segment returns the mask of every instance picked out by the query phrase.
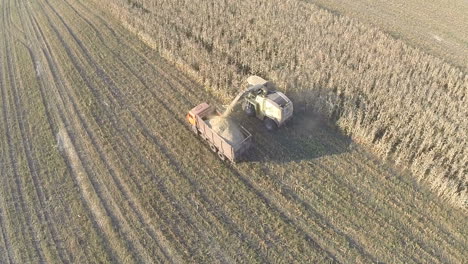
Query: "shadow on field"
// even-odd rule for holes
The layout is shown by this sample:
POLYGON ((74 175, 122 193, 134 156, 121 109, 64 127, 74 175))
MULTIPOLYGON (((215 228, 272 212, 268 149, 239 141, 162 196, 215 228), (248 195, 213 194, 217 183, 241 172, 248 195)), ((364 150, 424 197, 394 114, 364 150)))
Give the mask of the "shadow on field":
POLYGON ((239 117, 239 123, 246 127, 253 134, 254 144, 253 148, 245 158, 247 162, 252 161, 271 161, 281 163, 285 162, 309 160, 321 157, 343 153, 349 151, 349 147, 352 142, 351 138, 345 135, 336 127, 328 122, 323 118, 315 114, 308 112, 302 111, 295 114, 291 120, 284 126, 275 131, 271 132, 267 131, 260 120, 253 118, 243 117, 239 117))

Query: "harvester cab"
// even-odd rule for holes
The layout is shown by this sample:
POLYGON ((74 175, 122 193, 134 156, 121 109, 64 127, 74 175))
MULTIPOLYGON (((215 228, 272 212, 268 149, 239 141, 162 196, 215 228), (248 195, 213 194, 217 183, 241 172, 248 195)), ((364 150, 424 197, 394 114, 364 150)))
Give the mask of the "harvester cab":
POLYGON ((247 79, 248 87, 246 91, 242 105, 244 112, 249 116, 254 116, 263 121, 266 128, 271 131, 285 124, 293 115, 293 104, 291 100, 282 93, 276 90, 276 88, 274 84, 257 76, 251 76, 247 79))

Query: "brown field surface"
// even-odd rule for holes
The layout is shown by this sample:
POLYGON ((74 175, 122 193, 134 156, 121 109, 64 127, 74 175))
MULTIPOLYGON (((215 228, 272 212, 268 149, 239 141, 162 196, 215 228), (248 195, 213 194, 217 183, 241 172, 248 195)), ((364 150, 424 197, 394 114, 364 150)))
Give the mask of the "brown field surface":
POLYGON ((468 232, 465 211, 444 201, 407 172, 398 170, 379 159, 327 122, 307 111, 299 111, 289 125, 273 134, 268 132, 255 120, 236 116, 255 136, 256 145, 248 157, 250 161, 234 165, 223 162, 192 134, 184 119, 186 112, 202 100, 221 105, 220 91, 208 91, 185 72, 172 65, 106 12, 107 8, 92 1, 50 0, 27 1, 15 0, 0 0, 0 263, 374 263, 460 263, 467 259, 468 232))
POLYGON ((354 1, 340 0, 305 0, 308 2, 314 3, 320 6, 377 26, 390 33, 397 38, 401 38, 415 46, 419 46, 428 52, 436 56, 444 59, 453 64, 462 68, 466 71, 468 70, 468 1, 464 0, 412 0, 408 1, 402 0, 394 0, 390 1, 380 0, 358 0, 354 1))

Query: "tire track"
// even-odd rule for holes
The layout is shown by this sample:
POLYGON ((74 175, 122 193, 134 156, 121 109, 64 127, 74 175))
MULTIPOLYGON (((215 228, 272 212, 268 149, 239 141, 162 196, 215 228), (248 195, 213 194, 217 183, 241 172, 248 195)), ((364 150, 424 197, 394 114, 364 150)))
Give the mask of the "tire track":
MULTIPOLYGON (((76 104, 72 103, 72 105, 75 105, 72 107, 76 108, 76 104)), ((68 55, 73 56, 71 54, 68 55)), ((83 119, 82 121, 84 122, 83 119)), ((86 78, 85 76, 84 78, 86 78)), ((79 111, 78 110, 78 112, 79 112, 79 111)), ((99 121, 98 122, 99 124, 99 121)))
MULTIPOLYGON (((195 93, 191 92, 187 93, 187 90, 182 90, 179 88, 175 88, 175 86, 179 87, 179 83, 181 79, 179 74, 176 78, 168 78, 169 75, 175 76, 176 72, 170 71, 163 71, 157 68, 147 56, 141 52, 137 50, 137 48, 126 42, 123 42, 120 40, 126 36, 122 35, 118 36, 114 29, 112 29, 106 21, 99 16, 95 14, 95 10, 92 10, 87 7, 82 5, 80 1, 77 1, 81 6, 87 10, 86 13, 93 13, 94 17, 100 20, 100 25, 104 26, 112 35, 118 43, 127 48, 124 50, 129 50, 139 55, 147 64, 155 72, 159 75, 165 77, 161 80, 166 85, 172 89, 169 90, 177 91, 183 95, 178 98, 183 100, 183 104, 189 106, 194 102, 189 100, 185 97, 188 95, 192 95, 197 98, 196 102, 201 101, 206 99, 202 93, 195 93), (168 80, 176 79, 178 82, 173 83, 168 80)), ((122 59, 120 54, 112 50, 106 43, 106 41, 100 33, 101 32, 90 20, 86 18, 71 4, 67 1, 64 1, 68 6, 71 9, 89 26, 93 29, 99 39, 104 45, 108 47, 111 52, 123 62, 126 61, 122 59)), ((146 82, 143 82, 148 90, 155 96, 154 92, 147 86, 146 82)), ((133 71, 132 74, 136 76, 140 79, 142 79, 141 74, 137 76, 133 71)), ((128 70, 129 69, 133 68, 128 66, 128 70)), ((204 94, 208 94, 205 91, 204 94)))
MULTIPOLYGON (((107 195, 108 190, 103 189, 99 187, 99 183, 94 179, 95 176, 91 177, 87 176, 93 188, 96 192, 101 202, 104 209, 105 213, 99 212, 95 212, 98 217, 95 218, 97 219, 101 218, 98 216, 106 215, 110 215, 110 222, 105 223, 107 228, 112 231, 112 226, 115 226, 120 229, 119 226, 123 224, 128 228, 126 221, 120 222, 116 218, 123 218, 122 212, 117 207, 113 212, 109 203, 115 203, 112 198, 106 199, 101 195, 107 195)), ((74 149, 79 149, 79 144, 77 145, 74 141, 74 139, 69 136, 59 132, 59 135, 63 136, 65 139, 70 138, 70 141, 73 145, 73 149, 67 155, 73 165, 77 165, 79 169, 84 169, 85 175, 94 175, 93 171, 89 166, 87 162, 85 162, 79 151, 75 151, 74 149), (77 163, 76 157, 80 157, 80 161, 81 162, 77 163)), ((86 185, 87 183, 83 181, 82 174, 77 173, 78 179, 80 184, 85 184, 85 186, 82 190, 86 192, 88 191, 86 185)), ((91 135, 89 128, 81 123, 77 123, 77 127, 82 127, 85 134, 91 135)), ((132 242, 127 238, 125 243, 128 245, 126 247, 130 249, 135 247, 132 243, 139 243, 138 241, 132 242)), ((85 192, 86 198, 93 198, 91 194, 85 192)), ((57 110, 64 113, 68 111, 66 108, 62 108, 62 110, 57 110)), ((140 253, 136 253, 139 259, 140 257, 146 258, 145 256, 141 256, 140 253)), ((62 103, 63 105, 64 96, 62 93, 61 97, 62 103)), ((97 207, 91 207, 92 210, 100 209, 97 207)), ((97 200, 91 200, 90 204, 95 203, 93 202, 97 200)), ((78 122, 82 122, 82 119, 76 121, 78 122)), ((73 117, 76 114, 70 113, 73 117)), ((48 54, 45 54, 46 58, 48 57, 48 54)), ((92 142, 91 144, 95 144, 97 142, 92 142)), ((82 117, 78 115, 78 119, 82 117)), ((146 263, 150 260, 146 259, 146 263)), ((101 228, 105 227, 101 225, 101 228)), ((123 235, 126 236, 124 232, 123 235)))
MULTIPOLYGON (((70 258, 64 250, 62 244, 58 239, 58 233, 51 218, 49 210, 45 204, 48 199, 44 193, 43 189, 44 184, 42 183, 38 174, 40 168, 35 160, 38 160, 33 153, 31 143, 32 142, 31 137, 28 131, 32 131, 29 128, 25 117, 21 115, 17 115, 17 120, 24 120, 24 123, 20 122, 20 132, 23 143, 23 148, 25 153, 30 175, 34 184, 34 188, 41 210, 38 211, 39 221, 46 224, 52 240, 55 245, 59 259, 63 263, 70 263, 70 258)), ((13 96, 16 98, 15 105, 17 109, 22 109, 21 112, 25 111, 24 104, 21 100, 24 96, 19 95, 19 90, 14 89, 18 87, 13 87, 13 96)), ((24 27, 25 24, 19 7, 17 7, 18 13, 24 27)), ((25 87, 22 83, 21 78, 19 78, 20 87, 25 87)), ((29 47, 25 46, 30 53, 29 47)))
MULTIPOLYGON (((1 233, 0 233, 3 243, 2 247, 0 247, 0 257, 0 262, 5 263, 12 263, 14 262, 12 258, 13 255, 11 247, 11 243, 8 236, 7 231, 5 228, 6 223, 5 219, 5 213, 3 207, 5 206, 5 202, 2 194, 0 197, 1 204, 0 205, 0 225, 1 233)), ((0 165, 0 171, 1 175, 5 175, 6 174, 3 168, 3 165, 0 165)), ((1 71, 1 66, 0 69, 0 75, 2 74, 1 71)), ((3 159, 0 160, 3 164, 3 159)), ((1 82, 1 76, 0 78, 0 84, 1 82)))
MULTIPOLYGON (((11 245, 6 233, 6 231, 4 227, 5 225, 4 217, 4 213, 2 208, 0 208, 0 220, 1 238, 3 242, 2 248, 1 246, 0 249, 0 254, 1 256, 0 261, 3 263, 13 263, 13 261, 11 255, 11 245)), ((1 204, 4 204, 3 200, 1 204)), ((0 171, 4 171, 2 170, 0 170, 0 171)))
MULTIPOLYGON (((111 254, 111 258, 115 261, 119 260, 122 261, 126 258, 121 255, 123 254, 127 254, 127 247, 120 245, 121 242, 118 234, 114 229, 114 220, 109 215, 109 208, 101 203, 102 200, 101 193, 95 189, 95 182, 90 179, 91 174, 94 178, 96 175, 91 171, 92 169, 84 164, 82 154, 85 151, 81 149, 75 149, 77 144, 72 136, 77 129, 73 129, 76 125, 72 122, 67 121, 64 114, 60 114, 63 123, 60 126, 62 127, 57 134, 57 138, 63 154, 65 156, 68 167, 75 180, 77 185, 80 189, 84 200, 92 215, 93 222, 97 225, 107 243, 113 246, 112 249, 106 245, 107 251, 111 254), (121 253, 115 253, 115 250, 122 250, 121 253)), ((56 111, 63 111, 60 109, 56 111)))
MULTIPOLYGON (((19 204, 16 205, 17 212, 22 211, 26 224, 26 229, 28 230, 30 237, 37 238, 38 236, 32 225, 32 218, 26 210, 26 203, 23 194, 23 187, 20 180, 20 175, 17 166, 17 161, 15 158, 12 136, 8 123, 8 117, 9 115, 6 108, 6 94, 7 96, 6 86, 2 86, 2 94, 4 121, 9 151, 9 157, 12 167, 13 175, 15 179, 15 185, 18 196, 19 204)), ((11 55, 12 53, 7 40, 7 34, 5 30, 4 35, 3 44, 5 55, 6 71, 12 90, 16 90, 16 80, 15 80, 12 68, 14 64, 11 55)), ((39 245, 33 241, 31 242, 39 262, 43 263, 45 259, 43 252, 39 245)), ((8 3, 4 9, 3 23, 5 28, 11 28, 8 18, 10 18, 10 3, 8 3)), ((18 112, 17 108, 14 112, 18 112)), ((21 122, 18 119, 17 122, 21 122)))
MULTIPOLYGON (((14 254, 12 251, 11 243, 8 236, 6 228, 5 229, 6 221, 5 212, 3 208, 7 208, 6 207, 5 199, 3 191, 0 199, 1 202, 0 207, 0 227, 2 235, 2 240, 4 241, 4 245, 6 254, 4 254, 8 263, 14 263, 13 258, 14 254)), ((7 87, 3 79, 3 62, 0 66, 0 87, 7 87)), ((4 162, 6 162, 2 156, 0 166, 0 175, 7 175, 7 174, 4 168, 6 166, 4 162)), ((4 102, 3 90, 1 94, 2 96, 2 113, 4 113, 6 106, 4 102)), ((0 61, 4 61, 1 50, 0 51, 0 61)), ((0 29, 0 35, 3 35, 3 33, 0 29)), ((6 123, 6 119, 2 120, 6 123)), ((2 155, 4 150, 2 147, 2 155)), ((3 118, 6 115, 2 114, 3 118)), ((8 186, 2 185, 6 187, 8 186)))
MULTIPOLYGON (((381 173, 385 173, 380 177, 385 177, 390 179, 394 179, 393 174, 397 174, 396 172, 392 172, 390 168, 381 169, 381 164, 376 163, 374 158, 370 158, 368 154, 359 151, 359 156, 352 160, 346 157, 342 158, 348 164, 358 166, 360 170, 368 170, 373 172, 373 175, 380 175, 381 173), (362 162, 363 160, 368 162, 362 162), (357 163, 356 161, 361 161, 357 163)), ((414 192, 413 186, 412 186, 406 182, 400 181, 399 180, 400 184, 393 182, 389 182, 394 188, 398 188, 402 187, 409 192, 414 192)), ((419 217, 423 217, 424 216, 418 208, 414 208, 411 205, 411 211, 406 207, 400 206, 399 208, 403 214, 407 214, 415 212, 416 209, 419 217)), ((440 230, 441 228, 440 223, 436 223, 433 219, 431 222, 431 226, 435 229, 440 230)), ((450 236, 448 231, 444 231, 444 234, 447 235, 447 240, 450 236)), ((377 190, 369 189, 371 191, 377 192, 377 190)), ((422 204, 424 202, 419 200, 422 204)), ((332 146, 332 147, 336 147, 336 145, 332 146)))
MULTIPOLYGON (((48 124, 49 128, 53 135, 57 135, 58 133, 58 129, 53 125, 56 123, 58 124, 63 120, 54 122, 53 120, 57 120, 56 119, 50 111, 54 111, 46 99, 44 84, 39 76, 36 75, 36 80, 39 86, 39 90, 40 98, 42 105, 44 106, 46 118, 48 120, 48 124)), ((30 57, 33 62, 39 61, 34 53, 28 45, 23 43, 23 44, 28 50, 30 57)), ((74 215, 68 207, 64 207, 67 213, 65 216, 61 216, 62 219, 67 218, 69 222, 71 218, 67 217, 66 216, 69 216, 74 215)), ((91 254, 89 252, 88 247, 84 247, 82 248, 86 255, 90 256, 91 254)), ((70 171, 70 167, 68 165, 67 169, 70 171)), ((78 237, 78 233, 75 233, 77 237, 78 237)), ((80 245, 80 242, 76 243, 80 245)))
MULTIPOLYGON (((75 156, 72 154, 76 153, 72 151, 68 154, 68 158, 70 158, 71 159, 67 161, 70 163, 67 163, 72 175, 79 177, 81 176, 80 172, 76 173, 78 174, 72 174, 74 173, 73 168, 71 165, 77 165, 76 160, 74 160, 75 156)), ((61 118, 61 123, 62 123, 61 127, 67 127, 69 126, 68 123, 62 113, 63 113, 62 110, 58 109, 57 110, 56 112, 59 113, 59 114, 61 118)), ((90 190, 85 188, 90 186, 86 186, 84 189, 85 193, 85 197, 83 198, 92 198, 92 195, 91 195, 85 191, 90 190)), ((98 207, 91 201, 88 205, 90 209, 95 209, 98 207)), ((101 228, 105 225, 101 223, 103 222, 98 221, 94 222, 101 228)), ((65 138, 69 138, 67 134, 66 136, 60 133, 60 129, 58 134, 64 136, 65 138)), ((98 215, 107 215, 101 212, 98 212, 98 215)), ((116 235, 113 236, 114 240, 119 241, 116 239, 116 235)), ((108 246, 108 252, 112 252, 108 246)), ((112 242, 109 244, 114 244, 119 242, 112 243, 112 242)), ((79 178, 77 179, 81 180, 84 178, 79 178)), ((107 224, 110 222, 106 222, 107 224)), ((44 89, 43 87, 42 90, 44 89)))
MULTIPOLYGON (((98 151, 102 161, 106 163, 105 166, 110 172, 114 179, 116 184, 121 192, 128 193, 128 190, 124 191, 122 190, 129 187, 124 187, 122 183, 120 183, 116 174, 115 169, 113 169, 105 157, 102 150, 96 148, 96 151, 98 151)), ((75 112, 75 114, 80 112, 77 107, 75 102, 73 102, 73 95, 67 98, 71 104, 72 107, 75 112)), ((134 201, 134 199, 129 198, 126 193, 126 199, 128 203, 129 201, 131 206, 132 210, 137 211, 137 206, 134 201)), ((147 216, 143 216, 142 214, 136 213, 137 216, 141 222, 148 222, 150 218, 147 216)), ((88 131, 91 131, 81 115, 79 118, 82 126, 88 131)), ((88 134, 95 147, 99 146, 96 140, 96 137, 91 134, 88 134)), ((57 83, 63 83, 60 77, 57 77, 57 73, 52 73, 54 74, 54 78, 57 83)), ((153 232, 151 236, 153 240, 157 242, 157 239, 154 237, 157 237, 156 232, 153 232)), ((50 58, 49 65, 53 65, 50 58)), ((55 69, 56 72, 56 66, 50 66, 55 69)), ((52 55, 44 55, 48 57, 52 55)))
MULTIPOLYGON (((61 250, 59 242, 55 239, 56 231, 53 227, 53 223, 50 221, 50 217, 45 206, 44 202, 46 199, 43 190, 41 189, 42 184, 39 179, 39 175, 37 173, 39 169, 37 165, 34 161, 33 155, 31 152, 31 148, 30 144, 31 140, 29 135, 26 132, 28 128, 24 117, 21 113, 25 111, 19 95, 17 88, 15 83, 12 90, 14 99, 15 109, 16 107, 17 111, 16 119, 18 123, 21 138, 23 143, 22 146, 22 150, 24 151, 27 164, 28 170, 34 186, 34 192, 36 197, 31 199, 37 198, 39 205, 33 207, 41 210, 35 209, 38 219, 41 223, 45 223, 48 227, 57 250, 62 262, 65 262, 66 258, 61 250)), ((11 78, 16 78, 15 76, 11 78)), ((15 75, 14 73, 11 75, 15 75)), ((20 83, 21 86, 21 80, 20 83)))
MULTIPOLYGON (((75 103, 73 101, 72 104, 75 109, 75 112, 78 113, 80 112, 77 110, 76 110, 77 108, 75 103)), ((82 123, 87 123, 82 119, 81 119, 82 123)), ((141 219, 144 217, 140 215, 138 216, 142 218, 139 219, 141 219)), ((104 158, 101 159, 106 160, 105 156, 104 158)), ((60 81, 56 81, 58 82, 62 82, 61 79, 60 81)), ((153 238, 155 237, 153 234, 153 238)), ((69 98, 72 99, 72 97, 69 98)), ((148 219, 148 217, 145 218, 148 219)), ((102 150, 101 153, 102 155, 102 150)), ((96 143, 95 145, 97 145, 96 143)))
MULTIPOLYGON (((21 228, 22 232, 21 233, 21 238, 26 245, 30 241, 25 238, 25 233, 27 228, 25 222, 26 220, 24 215, 20 213, 21 211, 21 204, 19 204, 20 197, 18 199, 14 193, 14 188, 11 183, 9 179, 4 179, 3 186, 10 191, 12 201, 16 215, 22 216, 21 222, 17 222, 16 225, 20 225, 25 228, 21 228)), ((4 111, 2 111, 3 115, 2 115, 4 122, 4 127, 7 128, 8 126, 8 121, 5 110, 6 106, 5 99, 5 93, 3 89, 0 89, 0 94, 2 98, 2 107, 4 111)), ((11 139, 10 132, 6 129, 7 145, 10 147, 11 139)), ((5 159, 5 164, 7 164, 6 158, 11 160, 11 155, 12 157, 11 151, 7 151, 7 152, 5 159)), ((12 247, 9 247, 10 250, 8 255, 15 256, 17 255, 13 251, 12 247)), ((13 166, 10 166, 11 170, 15 173, 17 169, 13 166)), ((32 259, 31 255, 29 251, 25 252, 27 253, 29 259, 32 259)), ((6 176, 9 173, 4 171, 6 176)))
MULTIPOLYGON (((360 151, 358 156, 354 156, 354 161, 348 158, 343 160, 348 164, 358 166, 360 170, 366 170, 373 175, 380 175, 383 171, 385 175, 381 175, 389 180, 389 184, 395 188, 401 189, 402 188, 406 191, 414 193, 415 189, 414 183, 409 183, 394 177, 393 173, 387 169, 383 170, 379 168, 382 165, 377 163, 374 158, 369 159, 369 154, 365 154, 360 151)), ((421 217, 425 218, 428 217, 420 212, 418 204, 411 207, 405 206, 405 202, 392 195, 392 201, 390 201, 401 214, 403 216, 408 217, 409 222, 415 222, 410 218, 415 218, 417 219, 421 217)), ((448 243, 453 245, 457 242, 450 243, 453 238, 449 238, 449 233, 443 229, 437 221, 431 217, 430 223, 426 223, 422 226, 419 225, 415 226, 423 235, 428 226, 435 230, 440 230, 443 234, 447 236, 444 240, 444 243, 448 243)), ((415 193, 415 199, 418 203, 424 206, 428 202, 419 193, 415 193)), ((369 192, 378 192, 371 187, 366 187, 369 192)), ((388 193, 388 190, 383 189, 383 193, 388 193)), ((452 235, 456 236, 456 232, 452 235)), ((438 204, 437 207, 441 210, 438 204)))
MULTIPOLYGON (((102 158, 105 162, 106 158, 102 156, 104 155, 103 154, 101 150, 101 152, 102 158)), ((74 105, 74 108, 76 108, 76 104, 73 102, 72 101, 72 105, 74 105)), ((85 123, 83 119, 81 118, 81 119, 82 124, 86 124, 85 123)), ((143 215, 142 217, 139 213, 138 216, 141 218, 139 219, 143 219, 143 215)), ((115 172, 111 172, 113 171, 110 169, 111 173, 115 176, 115 172)), ((95 141, 93 145, 98 146, 98 145, 95 141)), ((63 82, 60 80, 55 80, 58 82, 63 82)), ((75 109, 75 110, 77 114, 78 112, 79 114, 79 111, 75 109)), ((51 63, 50 61, 49 59, 49 63, 51 63)), ((57 78, 56 74, 55 77, 56 78, 57 78)), ((133 208, 135 209, 134 205, 133 208)), ((89 86, 91 85, 89 84, 88 84, 89 86)), ((88 129, 87 129, 88 131, 90 130, 88 129)), ((154 239, 154 234, 153 237, 154 239)), ((47 57, 49 57, 48 55, 47 57)), ((71 96, 70 98, 72 98, 71 96)), ((87 125, 83 125, 85 126, 87 125)), ((146 218, 148 218, 147 216, 146 218)), ((108 168, 109 170, 109 167, 108 168)))
MULTIPOLYGON (((43 84, 39 79, 40 89, 41 99, 43 103, 46 107, 46 109, 50 109, 50 105, 47 102, 50 97, 47 97, 45 89, 43 84)), ((68 122, 64 116, 60 115, 58 119, 57 126, 60 127, 68 127, 68 122)), ((73 170, 67 159, 64 159, 64 163, 65 162, 67 167, 67 171, 73 176, 74 171, 73 170)), ((85 207, 87 208, 87 212, 91 215, 92 213, 91 209, 87 206, 89 205, 85 203, 85 207)), ((59 128, 55 129, 54 127, 52 131, 56 131, 55 135, 59 135, 59 128)), ((95 230, 99 230, 99 227, 98 227, 96 222, 93 222, 95 230)), ((81 198, 84 200, 83 195, 80 191, 81 198)), ((75 179, 74 183, 77 187, 78 185, 75 179)), ((107 245, 105 241, 101 243, 104 245, 107 245)), ((55 110, 55 113, 59 113, 59 110, 55 110)), ((86 251, 87 251, 87 247, 82 248, 86 251)), ((31 56, 34 60, 34 56, 32 53, 31 56)), ((50 112, 46 115, 51 116, 50 112)), ((115 262, 115 258, 112 257, 112 258, 115 262)), ((49 118, 49 120, 53 120, 50 117, 49 118)), ((111 249, 107 251, 111 252, 111 249)), ((50 125, 52 126, 52 122, 50 125)), ((53 109, 50 110, 54 111, 53 109)), ((91 216, 90 219, 92 219, 91 216)))
MULTIPOLYGON (((92 145, 97 146, 98 146, 94 136, 90 132, 91 130, 87 126, 83 120, 83 118, 76 109, 76 105, 72 102, 72 105, 75 111, 75 113, 70 113, 70 115, 72 115, 77 116, 79 120, 81 125, 84 129, 90 138, 92 142, 92 145)), ((55 65, 57 64, 52 64, 51 61, 50 56, 51 58, 50 52, 48 55, 44 50, 44 55, 46 58, 48 62, 54 78, 55 82, 60 84, 60 86, 65 87, 64 82, 60 79, 62 78, 57 77, 55 65)), ((115 172, 110 168, 107 161, 103 155, 102 151, 98 149, 97 150, 101 158, 105 163, 106 169, 108 169, 112 175, 116 184, 119 188, 121 191, 121 184, 117 181, 116 180, 115 172)), ((61 93, 62 101, 65 96, 59 91, 60 95, 61 93)), ((150 261, 149 259, 145 259, 146 262, 150 261)), ((128 200, 128 197, 125 197, 125 200, 128 200)), ((121 210, 117 209, 117 213, 121 210)), ((49 48, 47 44, 46 42, 46 46, 49 48)), ((135 243, 139 243, 137 240, 135 243)), ((58 110, 61 111, 65 111, 63 110, 58 110)), ((141 247, 141 245, 137 247, 141 247)), ((67 94, 68 96, 68 93, 64 93, 67 94)), ((122 217, 120 212, 121 217, 122 217)), ((125 220, 124 223, 125 225, 125 220)))

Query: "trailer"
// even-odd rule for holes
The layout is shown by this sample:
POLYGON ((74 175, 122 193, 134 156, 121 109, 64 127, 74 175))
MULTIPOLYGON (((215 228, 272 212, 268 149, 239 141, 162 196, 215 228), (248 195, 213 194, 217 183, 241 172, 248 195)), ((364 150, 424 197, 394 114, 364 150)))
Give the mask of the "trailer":
POLYGON ((211 150, 216 153, 221 160, 229 160, 234 163, 240 160, 252 145, 252 135, 243 126, 239 126, 244 137, 242 141, 231 143, 215 132, 206 121, 211 117, 221 115, 215 108, 206 103, 202 103, 190 110, 186 117, 190 125, 193 132, 207 142, 211 150))

